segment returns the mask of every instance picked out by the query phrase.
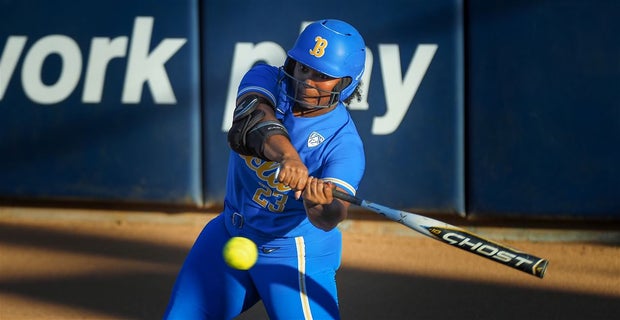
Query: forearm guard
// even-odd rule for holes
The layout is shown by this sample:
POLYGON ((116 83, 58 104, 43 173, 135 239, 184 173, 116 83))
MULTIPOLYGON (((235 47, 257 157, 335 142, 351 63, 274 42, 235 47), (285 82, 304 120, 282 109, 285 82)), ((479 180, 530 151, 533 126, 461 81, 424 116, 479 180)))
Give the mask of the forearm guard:
POLYGON ((283 135, 290 139, 286 128, 278 121, 273 120, 261 122, 265 115, 263 111, 256 109, 259 103, 266 100, 256 95, 249 95, 242 100, 235 109, 232 126, 228 133, 228 144, 232 150, 240 154, 258 157, 265 160, 270 160, 265 157, 264 152, 264 145, 267 139, 271 136, 277 134, 283 135))

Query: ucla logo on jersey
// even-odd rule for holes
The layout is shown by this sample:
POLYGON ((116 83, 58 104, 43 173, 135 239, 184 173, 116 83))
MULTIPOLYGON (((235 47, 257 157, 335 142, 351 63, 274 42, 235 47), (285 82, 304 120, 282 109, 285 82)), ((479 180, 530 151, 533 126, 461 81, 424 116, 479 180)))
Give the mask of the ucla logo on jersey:
POLYGON ((308 138, 307 145, 309 148, 315 147, 321 144, 325 139, 322 135, 317 132, 312 132, 308 138))
POLYGON ((315 37, 315 44, 314 48, 309 50, 310 55, 320 58, 325 54, 325 49, 328 45, 328 41, 320 36, 316 36, 318 37, 315 37))
POLYGON ((277 181, 277 175, 279 164, 275 162, 264 160, 250 156, 246 156, 238 155, 244 160, 248 168, 255 172, 256 176, 260 181, 256 181, 258 185, 252 198, 253 201, 262 207, 274 213, 283 212, 285 208, 288 197, 288 192, 292 189, 277 181))

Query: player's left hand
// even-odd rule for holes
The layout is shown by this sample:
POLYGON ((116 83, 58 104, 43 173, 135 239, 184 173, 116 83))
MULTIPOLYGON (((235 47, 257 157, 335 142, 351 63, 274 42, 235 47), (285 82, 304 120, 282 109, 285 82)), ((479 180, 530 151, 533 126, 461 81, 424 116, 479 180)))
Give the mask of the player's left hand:
POLYGON ((283 160, 280 164, 276 173, 276 179, 281 183, 289 187, 295 191, 295 199, 299 199, 303 190, 306 188, 306 184, 308 179, 308 169, 298 157, 292 157, 292 158, 283 160))

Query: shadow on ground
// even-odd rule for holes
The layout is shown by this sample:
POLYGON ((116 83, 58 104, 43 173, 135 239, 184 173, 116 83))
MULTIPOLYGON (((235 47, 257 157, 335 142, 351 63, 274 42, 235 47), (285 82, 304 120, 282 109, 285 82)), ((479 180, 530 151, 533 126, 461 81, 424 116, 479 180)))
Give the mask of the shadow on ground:
MULTIPOLYGON (((620 313, 620 299, 596 295, 571 293, 468 281, 459 281, 412 275, 400 275, 347 267, 339 270, 338 277, 342 319, 538 319, 613 319, 620 313)), ((179 268, 189 247, 160 244, 155 234, 152 241, 134 240, 120 240, 113 236, 101 236, 49 229, 44 227, 23 226, 0 223, 0 247, 32 248, 39 250, 69 252, 81 255, 103 256, 162 265, 161 271, 116 268, 107 272, 73 275, 63 274, 47 278, 33 277, 0 278, 0 294, 23 297, 35 302, 32 307, 37 308, 36 301, 86 310, 120 319, 160 319, 166 306, 169 293, 179 268)), ((260 304, 237 319, 265 319, 266 315, 260 304)), ((28 261, 41 263, 41 268, 52 268, 72 261, 38 261, 35 257, 28 261)), ((0 267, 11 264, 11 257, 2 253, 0 267)))

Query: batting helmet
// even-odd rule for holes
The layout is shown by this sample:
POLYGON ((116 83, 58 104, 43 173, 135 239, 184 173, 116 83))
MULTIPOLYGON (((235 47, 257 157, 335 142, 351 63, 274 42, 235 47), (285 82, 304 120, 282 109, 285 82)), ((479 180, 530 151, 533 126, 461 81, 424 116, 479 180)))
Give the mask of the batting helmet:
POLYGON ((349 78, 350 83, 340 89, 340 100, 344 100, 352 94, 359 83, 364 71, 366 51, 365 43, 359 32, 351 25, 343 21, 331 19, 312 22, 301 33, 297 39, 295 44, 288 52, 288 57, 301 63, 317 71, 334 78, 349 78))

